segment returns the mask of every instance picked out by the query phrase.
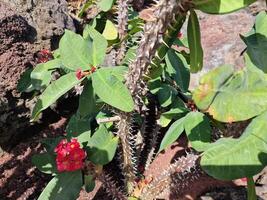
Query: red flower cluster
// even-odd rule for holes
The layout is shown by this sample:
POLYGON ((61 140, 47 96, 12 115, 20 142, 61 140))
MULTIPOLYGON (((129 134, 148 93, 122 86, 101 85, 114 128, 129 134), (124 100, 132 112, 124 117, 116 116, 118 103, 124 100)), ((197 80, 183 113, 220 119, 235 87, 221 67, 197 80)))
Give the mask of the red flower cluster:
POLYGON ((57 168, 59 172, 68 171, 73 171, 81 169, 83 166, 86 155, 85 151, 81 148, 79 142, 78 143, 77 139, 72 139, 71 142, 69 142, 65 139, 63 139, 57 146, 54 151, 57 153, 56 162, 57 168))
POLYGON ((53 57, 51 52, 49 50, 45 49, 42 50, 37 53, 38 64, 39 63, 45 63, 52 59, 52 57, 53 57))
POLYGON ((76 78, 79 80, 86 76, 91 74, 95 72, 97 68, 93 66, 92 67, 90 70, 82 71, 82 69, 80 68, 76 70, 76 78))

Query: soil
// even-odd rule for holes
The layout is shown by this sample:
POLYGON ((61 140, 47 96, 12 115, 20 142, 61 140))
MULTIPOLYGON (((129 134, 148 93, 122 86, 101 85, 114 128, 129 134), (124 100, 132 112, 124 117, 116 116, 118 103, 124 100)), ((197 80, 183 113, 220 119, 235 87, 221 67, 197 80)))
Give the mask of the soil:
MULTIPOLYGON (((48 1, 46 6, 36 1, 21 0, 16 0, 10 1, 4 0, 0 0, 0 95, 3 94, 6 102, 14 102, 6 97, 18 98, 21 95, 15 91, 18 78, 25 70, 26 68, 35 64, 34 55, 37 51, 44 47, 50 49, 56 48, 58 40, 65 27, 75 31, 75 22, 65 13, 66 1, 48 1), (10 74, 10 78, 6 79, 5 74, 10 74), (5 37, 9 34, 17 37, 5 37), (49 25, 43 23, 45 20, 49 25), (52 2, 57 2, 56 5, 52 2)), ((42 190, 51 178, 51 176, 41 173, 31 164, 31 156, 44 150, 40 141, 44 138, 57 136, 63 133, 67 122, 67 119, 58 115, 49 109, 44 116, 44 121, 40 124, 31 125, 27 124, 25 130, 21 131, 19 136, 13 142, 12 148, 7 148, 0 158, 0 200, 32 200, 37 199, 42 190)), ((204 73, 214 67, 225 63, 234 64, 238 68, 242 68, 244 64, 240 55, 245 47, 239 37, 239 34, 244 34, 249 31, 253 24, 256 12, 265 9, 263 2, 259 1, 246 9, 233 14, 223 16, 205 15, 200 13, 200 22, 202 33, 202 41, 205 52, 205 66, 203 72, 197 74, 192 77, 191 88, 197 85, 199 77, 204 73)), ((179 199, 222 200, 246 200, 246 195, 245 184, 240 180, 232 182, 224 182, 215 180, 203 174, 199 181, 193 183, 181 194, 179 199)), ((185 149, 187 145, 183 139, 182 139, 159 156, 159 158, 153 163, 149 172, 155 176, 159 173, 178 156, 185 154, 185 149)), ((257 192, 259 199, 267 200, 267 169, 264 169, 261 174, 255 176, 257 192)), ((101 183, 97 182, 96 188, 92 193, 87 193, 82 189, 79 200, 91 199, 98 200, 108 200, 112 199, 100 187, 101 183)), ((15 132, 18 128, 11 124, 7 127, 15 132)), ((25 108, 24 103, 21 109, 17 106, 19 102, 15 102, 16 109, 21 110, 25 108)), ((22 118, 24 124, 28 118, 26 113, 22 118)), ((168 198, 169 194, 164 198, 176 200, 177 197, 168 198)), ((0 114, 2 119, 1 107, 0 105, 0 114)), ((10 123, 15 119, 10 118, 10 123)))

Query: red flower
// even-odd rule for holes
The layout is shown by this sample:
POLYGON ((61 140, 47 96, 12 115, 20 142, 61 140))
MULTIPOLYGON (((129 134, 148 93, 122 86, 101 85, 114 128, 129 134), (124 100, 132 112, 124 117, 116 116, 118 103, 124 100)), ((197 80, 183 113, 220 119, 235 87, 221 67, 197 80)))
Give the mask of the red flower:
POLYGON ((80 68, 76 70, 76 76, 78 80, 82 79, 84 77, 82 69, 81 70, 80 68))
POLYGON ((51 60, 53 56, 52 57, 52 53, 48 50, 46 49, 42 49, 44 50, 41 50, 37 53, 38 63, 45 63, 50 60, 51 60))
POLYGON ((178 39, 182 38, 183 35, 180 31, 177 36, 178 39))
POLYGON ((56 154, 57 152, 56 162, 57 168, 59 172, 68 171, 73 171, 78 170, 82 168, 84 164, 84 160, 86 156, 86 155, 85 151, 81 148, 79 142, 78 143, 77 139, 72 139, 71 142, 67 142, 66 138, 65 140, 64 138, 57 146, 55 149, 56 154))
POLYGON ((95 72, 97 68, 93 66, 92 65, 91 72, 92 73, 94 73, 95 72))

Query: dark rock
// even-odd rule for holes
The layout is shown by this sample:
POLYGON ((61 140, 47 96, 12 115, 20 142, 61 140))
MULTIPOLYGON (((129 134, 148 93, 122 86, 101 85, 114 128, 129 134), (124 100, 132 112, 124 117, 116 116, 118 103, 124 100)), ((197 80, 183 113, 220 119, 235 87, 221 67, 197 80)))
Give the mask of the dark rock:
POLYGON ((37 38, 36 44, 40 46, 40 48, 52 49, 53 50, 58 47, 58 42, 65 29, 67 29, 75 31, 75 27, 73 19, 68 15, 68 6, 66 0, 48 0, 44 1, 36 0, 1 0, 4 1, 14 8, 16 12, 25 18, 29 24, 35 28, 37 32, 37 38))
POLYGON ((23 133, 23 131, 31 125, 29 121, 32 107, 34 106, 35 99, 29 100, 30 95, 26 94, 22 94, 17 91, 17 84, 19 79, 26 69, 34 67, 36 65, 35 56, 34 58, 35 53, 44 48, 49 50, 54 49, 58 46, 58 42, 65 29, 75 30, 73 21, 67 12, 67 2, 63 0, 53 1, 55 0, 40 1, 34 0, 1 0, 0 3, 0 149, 3 148, 10 147, 11 142, 14 138, 23 133))

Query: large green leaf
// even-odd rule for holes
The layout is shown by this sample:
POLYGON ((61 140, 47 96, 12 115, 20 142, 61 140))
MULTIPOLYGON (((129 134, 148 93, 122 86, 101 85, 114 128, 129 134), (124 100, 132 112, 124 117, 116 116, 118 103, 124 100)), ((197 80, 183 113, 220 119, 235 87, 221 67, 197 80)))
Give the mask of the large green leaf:
POLYGON ((33 110, 32 115, 32 120, 36 119, 40 113, 42 111, 49 107, 52 104, 59 98, 64 94, 67 92, 80 82, 82 81, 82 79, 80 80, 77 79, 74 72, 72 72, 61 77, 55 81, 50 84, 45 90, 39 98, 33 110))
POLYGON ((198 18, 194 10, 190 10, 190 15, 189 17, 187 31, 188 41, 190 52, 190 71, 193 73, 195 73, 201 70, 203 66, 203 50, 201 44, 201 39, 200 28, 198 18))
POLYGON ((57 172, 56 168, 55 157, 48 153, 43 153, 39 154, 33 155, 32 159, 32 163, 42 172, 48 174, 56 173, 57 172))
POLYGON ((80 96, 79 101, 79 105, 77 113, 82 117, 87 117, 85 116, 92 117, 96 114, 96 103, 95 94, 93 89, 92 82, 88 80, 85 84, 83 90, 82 94, 80 96))
POLYGON ((76 171, 74 172, 68 172, 59 174, 52 179, 48 184, 39 197, 38 200, 72 200, 76 199, 79 195, 81 188, 83 184, 82 179, 82 175, 81 171, 76 171))
POLYGON ((193 98, 198 107, 202 110, 207 110, 211 104, 219 90, 222 85, 233 75, 234 71, 233 67, 228 65, 218 67, 212 70, 206 74, 202 77, 201 77, 199 85, 195 90, 193 93, 193 98))
POLYGON ((95 91, 96 94, 106 103, 119 109, 123 111, 128 112, 132 111, 134 107, 134 103, 130 93, 126 86, 121 81, 116 74, 112 73, 112 70, 109 68, 102 68, 93 73, 92 79, 93 81, 93 87, 95 91))
POLYGON ((168 130, 163 139, 160 145, 159 152, 166 148, 178 139, 181 134, 183 133, 184 129, 184 124, 185 118, 181 118, 173 123, 168 130))
POLYGON ((247 46, 247 54, 249 57, 254 66, 252 67, 256 67, 266 73, 267 73, 267 56, 266 58, 267 50, 267 15, 265 12, 261 12, 261 13, 257 15, 255 25, 250 33, 248 33, 246 37, 242 36, 241 37, 246 44, 247 46))
POLYGON ((179 119, 179 118, 184 116, 189 110, 187 108, 183 107, 179 107, 177 108, 173 108, 170 110, 161 114, 160 119, 160 125, 163 127, 167 127, 172 120, 173 119, 179 119))
POLYGON ((92 46, 92 42, 89 40, 84 39, 83 37, 75 33, 65 29, 65 33, 61 39, 59 45, 60 54, 60 58, 62 61, 63 65, 70 69, 74 71, 80 68, 84 70, 87 70, 91 68, 90 64, 93 64, 93 60, 91 52, 92 46))
POLYGON ((208 111, 210 115, 212 115, 214 119, 224 122, 230 122, 241 121, 249 119, 262 113, 267 109, 267 84, 266 75, 260 71, 254 71, 244 70, 234 73, 231 77, 231 68, 222 67, 210 72, 204 76, 199 87, 195 90, 193 94, 193 98, 196 104, 200 109, 208 111), (221 70, 225 69, 225 71, 221 70))
POLYGON ((193 2, 195 6, 195 8, 200 10, 206 13, 215 14, 221 14, 233 12, 240 9, 245 7, 251 4, 257 0, 193 0, 193 2))
POLYGON ((227 138, 221 139, 214 143, 213 146, 206 151, 204 153, 201 160, 201 165, 204 170, 210 175, 218 179, 227 180, 231 180, 244 177, 248 177, 253 176, 261 171, 267 164, 267 136, 266 132, 267 128, 267 111, 261 115, 252 120, 252 121, 246 129, 242 136, 238 139, 227 138))
POLYGON ((115 154, 117 148, 118 142, 118 137, 113 137, 113 134, 108 132, 107 128, 103 125, 101 125, 97 131, 94 134, 89 141, 88 146, 91 148, 88 152, 88 158, 95 164, 104 165, 110 162, 113 158, 115 154))
POLYGON ((97 5, 99 6, 102 11, 106 12, 111 9, 115 1, 116 0, 101 0, 99 1, 98 1, 97 5))
POLYGON ((189 86, 190 77, 190 73, 187 67, 187 65, 186 61, 181 55, 177 53, 172 49, 171 48, 168 52, 166 58, 165 56, 166 64, 166 71, 172 79, 174 79, 176 83, 181 89, 183 91, 187 91, 189 86))
POLYGON ((60 59, 55 59, 45 63, 41 63, 37 65, 31 73, 31 81, 33 85, 33 86, 36 90, 40 90, 46 88, 49 84, 51 80, 52 76, 52 73, 56 68, 60 68, 62 65, 62 63, 60 59))
POLYGON ((90 41, 91 47, 89 50, 89 54, 91 55, 92 59, 91 65, 96 66, 103 63, 106 54, 106 50, 108 45, 108 43, 104 36, 101 34, 91 26, 89 25, 87 25, 84 30, 83 33, 83 37, 88 41, 90 41))
POLYGON ((177 92, 173 87, 169 85, 164 83, 165 84, 161 84, 157 93, 158 98, 159 102, 162 107, 166 107, 172 104, 173 100, 176 98, 177 92))
POLYGON ((210 147, 211 137, 211 129, 210 125, 209 120, 203 113, 197 112, 190 112, 190 113, 186 115, 186 118, 184 124, 185 131, 190 142, 193 148, 198 151, 203 151, 209 148, 210 147))
POLYGON ((86 146, 91 136, 91 127, 90 122, 91 124, 91 119, 87 118, 82 118, 76 114, 72 116, 68 124, 66 130, 68 139, 69 138, 77 138, 78 142, 83 145, 86 146))
POLYGON ((106 23, 103 33, 103 35, 106 39, 107 40, 115 40, 118 36, 118 32, 116 26, 111 22, 113 21, 107 20, 106 23))

